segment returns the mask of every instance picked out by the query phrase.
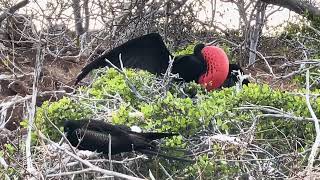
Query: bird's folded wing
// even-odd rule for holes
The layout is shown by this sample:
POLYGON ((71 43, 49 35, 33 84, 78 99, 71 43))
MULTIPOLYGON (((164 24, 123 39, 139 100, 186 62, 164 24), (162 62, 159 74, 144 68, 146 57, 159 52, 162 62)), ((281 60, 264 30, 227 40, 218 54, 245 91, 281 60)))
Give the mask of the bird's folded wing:
POLYGON ((125 129, 129 130, 131 129, 127 127, 126 129, 124 127, 121 127, 117 125, 113 125, 109 123, 105 122, 102 120, 97 120, 89 119, 91 120, 87 120, 82 127, 82 129, 86 129, 91 131, 100 132, 106 134, 116 135, 120 135, 124 133, 127 130, 125 129))
POLYGON ((103 133, 90 130, 84 129, 78 129, 74 132, 76 132, 76 135, 79 140, 83 142, 81 143, 93 143, 98 145, 107 144, 108 144, 109 140, 109 138, 108 134, 103 133))
POLYGON ((107 63, 106 59, 116 66, 120 68, 120 63, 119 54, 121 54, 121 60, 124 67, 131 68, 135 68, 139 69, 146 70, 154 74, 160 74, 165 72, 168 66, 169 58, 171 55, 164 43, 161 36, 156 33, 151 33, 131 40, 107 52, 100 56, 90 63, 83 68, 81 72, 77 77, 75 85, 79 82, 91 71, 98 68, 107 66, 112 67, 109 63, 107 63))

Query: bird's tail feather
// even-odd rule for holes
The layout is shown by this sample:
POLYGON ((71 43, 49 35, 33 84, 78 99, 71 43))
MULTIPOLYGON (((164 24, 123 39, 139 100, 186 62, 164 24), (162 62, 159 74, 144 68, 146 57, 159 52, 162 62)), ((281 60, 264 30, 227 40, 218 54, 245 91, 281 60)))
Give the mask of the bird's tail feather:
POLYGON ((169 156, 155 151, 143 149, 141 150, 139 150, 139 152, 150 155, 158 156, 162 157, 166 159, 180 161, 188 162, 192 162, 192 163, 196 162, 195 160, 182 158, 178 157, 169 156))
POLYGON ((139 134, 141 135, 145 138, 149 140, 153 140, 160 139, 166 137, 170 137, 180 135, 177 133, 161 133, 149 132, 147 133, 143 133, 139 134))

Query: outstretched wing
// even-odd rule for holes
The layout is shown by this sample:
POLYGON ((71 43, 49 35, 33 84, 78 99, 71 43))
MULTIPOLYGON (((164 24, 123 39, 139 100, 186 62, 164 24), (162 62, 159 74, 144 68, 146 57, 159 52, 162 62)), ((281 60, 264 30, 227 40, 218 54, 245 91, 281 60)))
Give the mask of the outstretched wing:
POLYGON ((172 56, 165 45, 160 35, 156 33, 151 33, 131 40, 107 52, 100 56, 90 63, 83 68, 81 72, 77 77, 75 84, 79 82, 91 71, 98 68, 107 66, 111 67, 110 63, 107 63, 106 59, 119 68, 120 66, 119 54, 121 54, 121 60, 124 67, 131 68, 135 68, 145 70, 150 72, 154 74, 160 74, 165 72, 168 66, 169 56, 172 56))

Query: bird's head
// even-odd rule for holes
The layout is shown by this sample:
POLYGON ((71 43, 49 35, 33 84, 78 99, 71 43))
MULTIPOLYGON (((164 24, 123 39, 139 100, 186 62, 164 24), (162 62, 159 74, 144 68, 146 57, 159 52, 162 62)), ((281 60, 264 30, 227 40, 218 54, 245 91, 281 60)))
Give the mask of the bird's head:
POLYGON ((79 128, 81 128, 81 123, 77 121, 73 120, 66 120, 64 123, 64 132, 66 133, 70 133, 74 131, 79 128))
POLYGON ((206 65, 206 70, 204 74, 202 74, 198 80, 198 83, 205 87, 208 91, 219 88, 224 82, 226 79, 228 75, 229 69, 229 61, 227 56, 225 52, 221 48, 214 46, 205 46, 204 44, 200 44, 196 46, 195 45, 194 51, 195 55, 204 57, 202 59, 205 61, 206 65))

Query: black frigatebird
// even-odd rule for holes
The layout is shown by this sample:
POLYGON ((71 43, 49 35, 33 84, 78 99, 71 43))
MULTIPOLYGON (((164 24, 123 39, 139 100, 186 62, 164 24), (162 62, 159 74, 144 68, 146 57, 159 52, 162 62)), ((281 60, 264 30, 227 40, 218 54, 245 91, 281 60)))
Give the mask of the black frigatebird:
MULTIPOLYGON (((239 69, 229 69, 229 63, 227 55, 221 48, 214 46, 206 46, 203 44, 198 44, 195 46, 193 54, 174 56, 170 53, 163 41, 162 37, 157 33, 151 33, 128 41, 121 45, 111 50, 104 53, 83 68, 80 74, 77 76, 75 84, 78 84, 91 70, 107 66, 112 67, 109 62, 120 68, 122 63, 123 67, 140 69, 145 70, 157 75, 160 75, 165 73, 169 65, 169 61, 174 57, 175 59, 172 65, 172 73, 177 74, 186 82, 194 81, 204 86, 208 90, 216 89, 221 87, 227 78, 229 76, 236 77, 236 75, 231 74, 232 70, 243 70, 239 69), (119 59, 119 54, 121 54, 121 63, 119 59)), ((230 87, 236 84, 225 83, 223 87, 230 87)))
POLYGON ((152 142, 153 140, 179 135, 175 133, 164 133, 152 132, 140 133, 132 131, 128 128, 122 125, 113 125, 102 121, 96 120, 91 120, 86 119, 82 120, 69 120, 65 121, 64 126, 64 131, 66 134, 66 138, 70 141, 71 145, 81 150, 87 150, 100 152, 104 154, 109 154, 109 141, 111 144, 111 154, 118 154, 124 152, 138 151, 139 152, 146 153, 150 152, 156 154, 157 150, 156 146, 152 142), (109 135, 110 133, 111 141, 110 140, 109 135))

